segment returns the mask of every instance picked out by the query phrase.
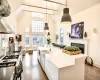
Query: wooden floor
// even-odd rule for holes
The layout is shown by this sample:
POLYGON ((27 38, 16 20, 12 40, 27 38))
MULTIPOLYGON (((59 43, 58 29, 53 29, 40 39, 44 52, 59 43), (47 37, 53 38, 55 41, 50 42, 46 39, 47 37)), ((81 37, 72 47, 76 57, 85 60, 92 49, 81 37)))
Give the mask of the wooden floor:
MULTIPOLYGON (((31 55, 26 54, 23 60, 24 70, 22 77, 22 80, 48 80, 48 79, 44 72, 40 66, 37 59, 37 53, 35 52, 34 51, 33 55, 29 56, 31 55)), ((91 67, 87 65, 85 67, 85 80, 100 80, 100 69, 95 67, 91 67)))
POLYGON ((86 65, 85 68, 85 80, 100 80, 100 68, 94 67, 93 67, 86 65))
POLYGON ((41 67, 38 62, 37 57, 37 53, 35 52, 34 51, 33 55, 30 55, 26 54, 23 60, 23 62, 24 70, 22 71, 24 71, 22 76, 22 80, 48 80, 48 79, 41 67))

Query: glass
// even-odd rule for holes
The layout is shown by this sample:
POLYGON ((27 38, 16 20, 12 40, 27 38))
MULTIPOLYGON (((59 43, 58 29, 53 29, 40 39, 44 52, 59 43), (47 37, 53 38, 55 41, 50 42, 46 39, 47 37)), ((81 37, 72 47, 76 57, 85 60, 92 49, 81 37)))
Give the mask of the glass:
POLYGON ((60 29, 60 43, 63 44, 64 36, 64 30, 62 29, 60 29))
POLYGON ((28 45, 29 45, 30 41, 29 35, 25 35, 25 44, 28 45))
POLYGON ((40 35, 36 35, 34 36, 33 37, 33 45, 35 44, 38 45, 36 44, 40 45, 43 45, 44 38, 45 37, 40 35))
POLYGON ((39 21, 38 19, 38 21, 34 20, 32 22, 32 32, 44 32, 44 22, 43 21, 39 21))

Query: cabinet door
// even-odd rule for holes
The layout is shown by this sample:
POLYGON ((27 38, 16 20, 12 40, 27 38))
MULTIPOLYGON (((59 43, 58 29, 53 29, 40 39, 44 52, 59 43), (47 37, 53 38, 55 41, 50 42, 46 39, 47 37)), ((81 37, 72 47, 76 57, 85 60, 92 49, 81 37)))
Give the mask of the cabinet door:
POLYGON ((58 80, 58 69, 49 59, 45 57, 45 72, 47 75, 49 79, 50 80, 58 80))
POLYGON ((40 63, 40 50, 37 50, 37 57, 40 63))
POLYGON ((45 68, 45 55, 41 53, 40 56, 40 62, 43 69, 45 68))

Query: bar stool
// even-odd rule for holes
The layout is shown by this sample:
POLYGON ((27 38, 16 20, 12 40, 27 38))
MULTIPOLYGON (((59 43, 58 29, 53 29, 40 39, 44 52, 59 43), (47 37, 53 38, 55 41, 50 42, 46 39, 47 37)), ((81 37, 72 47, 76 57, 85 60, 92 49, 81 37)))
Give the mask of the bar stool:
POLYGON ((23 66, 21 61, 20 61, 18 66, 15 66, 15 68, 13 76, 13 80, 17 80, 19 77, 20 79, 21 80, 21 75, 23 71, 23 66))

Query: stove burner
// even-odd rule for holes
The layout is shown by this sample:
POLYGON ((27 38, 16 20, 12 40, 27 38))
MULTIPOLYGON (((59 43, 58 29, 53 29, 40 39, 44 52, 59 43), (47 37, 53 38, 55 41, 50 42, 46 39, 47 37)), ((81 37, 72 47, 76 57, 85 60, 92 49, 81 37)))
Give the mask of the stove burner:
POLYGON ((7 56, 3 57, 3 58, 0 62, 0 68, 5 67, 15 66, 16 64, 16 59, 18 59, 19 55, 9 55, 11 56, 7 56))
POLYGON ((10 59, 18 59, 19 55, 12 55, 8 56, 6 56, 1 60, 10 59))
POLYGON ((2 62, 4 63, 0 63, 0 68, 5 67, 15 66, 16 64, 16 62, 2 62))
POLYGON ((3 62, 7 62, 9 60, 3 60, 3 62))

